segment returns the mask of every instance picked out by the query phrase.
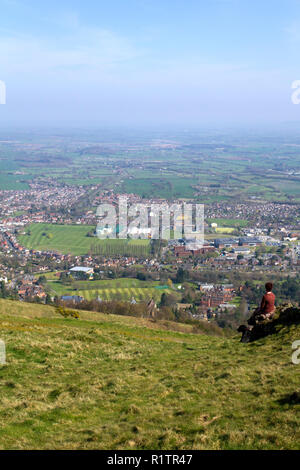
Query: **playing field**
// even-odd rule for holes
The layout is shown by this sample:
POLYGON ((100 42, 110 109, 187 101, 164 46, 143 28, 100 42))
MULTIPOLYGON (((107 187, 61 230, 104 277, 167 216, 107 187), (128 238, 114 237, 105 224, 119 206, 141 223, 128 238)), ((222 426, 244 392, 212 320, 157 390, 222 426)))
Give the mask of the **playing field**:
POLYGON ((227 234, 225 233, 229 234, 234 232, 235 230, 234 228, 230 227, 218 227, 215 229, 216 233, 221 234, 227 234))
POLYGON ((150 240, 124 240, 118 239, 106 240, 100 240, 95 237, 87 237, 88 233, 95 230, 95 226, 83 225, 60 225, 41 223, 35 223, 26 227, 24 234, 19 235, 19 241, 21 245, 29 249, 42 250, 50 250, 62 253, 70 253, 74 255, 81 255, 90 253, 107 256, 113 255, 142 256, 147 256, 150 248, 150 240))
POLYGON ((130 301, 133 299, 138 302, 143 301, 147 301, 153 298, 157 302, 160 300, 161 296, 164 291, 153 288, 135 288, 114 288, 108 289, 86 290, 81 290, 76 292, 87 300, 91 300, 99 297, 105 301, 115 300, 124 301, 130 301))
POLYGON ((227 218, 229 219, 223 218, 218 218, 214 219, 207 219, 207 222, 208 224, 215 223, 220 227, 218 228, 230 228, 245 227, 248 225, 248 221, 244 219, 233 219, 227 218))
POLYGON ((150 300, 152 298, 157 302, 159 302, 163 293, 174 293, 175 291, 169 288, 159 285, 159 282, 151 281, 141 281, 136 279, 120 278, 120 279, 97 281, 78 281, 69 286, 64 285, 59 281, 50 279, 47 283, 50 295, 80 295, 86 300, 92 300, 99 297, 104 301, 114 300, 125 301, 130 301, 134 298, 137 302, 150 300))

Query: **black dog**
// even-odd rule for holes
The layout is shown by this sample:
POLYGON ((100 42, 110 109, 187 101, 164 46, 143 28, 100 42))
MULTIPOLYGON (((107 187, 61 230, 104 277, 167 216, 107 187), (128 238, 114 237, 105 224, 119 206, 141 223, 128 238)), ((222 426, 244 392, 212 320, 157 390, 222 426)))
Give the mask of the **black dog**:
POLYGON ((247 343, 251 341, 251 329, 244 325, 241 325, 237 330, 237 331, 242 333, 241 343, 247 343))

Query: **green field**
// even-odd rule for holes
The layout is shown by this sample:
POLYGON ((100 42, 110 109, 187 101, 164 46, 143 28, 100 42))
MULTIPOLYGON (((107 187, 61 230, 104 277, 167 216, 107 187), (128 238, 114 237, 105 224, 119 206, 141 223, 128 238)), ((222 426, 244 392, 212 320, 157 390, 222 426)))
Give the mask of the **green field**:
POLYGON ((101 299, 105 301, 114 300, 129 301, 133 298, 137 301, 149 301, 152 297, 155 301, 159 301, 163 292, 158 290, 154 288, 140 288, 110 288, 106 289, 84 290, 79 290, 78 294, 82 296, 87 300, 91 300, 100 296, 101 299))
POLYGON ((101 135, 106 144, 91 146, 99 137, 99 132, 87 134, 79 132, 71 138, 65 135, 62 141, 50 133, 47 138, 37 134, 28 148, 28 135, 16 133, 17 138, 9 142, 0 142, 0 189, 28 189, 27 181, 38 178, 49 179, 54 178, 58 184, 85 186, 88 193, 91 185, 99 184, 104 189, 111 189, 120 193, 124 192, 135 193, 141 196, 170 199, 177 198, 190 198, 206 204, 223 201, 242 201, 247 203, 253 195, 260 201, 300 202, 300 156, 297 132, 291 133, 287 145, 287 134, 285 129, 271 136, 254 135, 246 132, 242 140, 239 132, 233 131, 221 136, 218 132, 200 132, 196 131, 163 133, 164 137, 154 133, 137 132, 133 135, 105 132, 101 135), (152 145, 156 139, 177 142, 169 148, 159 145, 152 145))
POLYGON ((24 190, 29 189, 29 186, 26 180, 30 178, 26 175, 22 175, 18 176, 7 174, 0 173, 0 190, 24 190))
POLYGON ((40 223, 34 223, 25 228, 26 233, 19 235, 19 241, 21 245, 29 249, 42 250, 51 250, 63 253, 70 253, 74 255, 81 255, 90 253, 107 256, 112 255, 145 256, 149 253, 150 247, 150 240, 121 240, 117 239, 107 240, 109 239, 101 240, 95 237, 87 237, 88 232, 95 230, 95 227, 86 225, 60 225, 40 223))
POLYGON ((247 220, 241 219, 219 218, 215 218, 217 219, 207 219, 207 223, 209 224, 213 223, 217 223, 218 227, 222 227, 226 228, 228 227, 230 228, 245 227, 247 226, 249 222, 247 220))
POLYGON ((0 367, 0 449, 194 449, 300 449, 299 395, 299 366, 291 362, 291 343, 300 337, 299 325, 287 326, 274 335, 250 344, 241 344, 238 337, 226 338, 191 334, 192 327, 164 321, 151 322, 146 319, 120 317, 89 312, 80 312, 80 320, 63 319, 52 307, 9 301, 0 299, 0 338, 6 342, 7 364, 0 367))
POLYGON ((166 199, 179 197, 186 198, 192 198, 196 191, 191 187, 199 182, 197 178, 183 178, 176 176, 171 176, 153 177, 153 172, 152 175, 147 178, 140 178, 128 179, 122 186, 125 192, 130 193, 134 193, 146 198, 154 196, 164 198, 166 199))
POLYGON ((163 293, 177 293, 173 290, 168 288, 160 288, 159 282, 149 281, 141 281, 136 279, 124 278, 111 280, 95 281, 76 281, 70 286, 65 286, 58 280, 54 280, 48 276, 47 288, 49 289, 50 295, 79 295, 83 297, 87 300, 92 300, 98 297, 105 301, 114 300, 131 301, 133 297, 136 301, 147 301, 152 298, 157 302, 159 302, 163 293))
POLYGON ((93 255, 108 256, 116 256, 121 255, 125 256, 142 257, 147 257, 150 253, 150 241, 146 239, 125 240, 123 239, 103 239, 105 240, 94 239, 91 245, 91 252, 93 255))
POLYGON ((219 234, 229 234, 234 232, 236 230, 232 227, 217 227, 215 230, 216 233, 219 234))

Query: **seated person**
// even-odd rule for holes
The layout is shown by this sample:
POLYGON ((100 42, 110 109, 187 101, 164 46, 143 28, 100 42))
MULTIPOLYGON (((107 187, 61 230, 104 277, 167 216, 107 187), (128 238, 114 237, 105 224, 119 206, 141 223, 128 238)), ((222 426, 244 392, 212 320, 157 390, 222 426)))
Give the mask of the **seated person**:
POLYGON ((254 325, 259 322, 272 318, 275 311, 275 296, 272 291, 274 285, 270 282, 265 283, 266 292, 262 298, 261 305, 254 312, 248 321, 248 325, 254 325))

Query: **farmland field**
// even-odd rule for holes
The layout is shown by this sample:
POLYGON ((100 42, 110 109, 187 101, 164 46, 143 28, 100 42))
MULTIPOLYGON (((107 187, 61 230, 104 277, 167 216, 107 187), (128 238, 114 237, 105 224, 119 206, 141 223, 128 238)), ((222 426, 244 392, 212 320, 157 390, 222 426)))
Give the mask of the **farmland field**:
POLYGON ((126 180, 123 186, 125 192, 134 193, 138 194, 143 197, 151 197, 154 195, 157 197, 167 198, 175 197, 192 198, 195 192, 195 190, 191 187, 199 182, 197 178, 183 178, 176 176, 163 176, 155 178, 153 174, 147 178, 137 178, 126 180))
POLYGON ((149 254, 150 244, 149 240, 121 240, 117 239, 107 240, 101 240, 95 237, 87 237, 88 232, 95 230, 95 227, 86 225, 60 225, 40 223, 35 223, 26 227, 24 234, 19 235, 19 241, 21 245, 29 249, 42 250, 50 250, 57 251, 61 253, 70 253, 74 255, 79 255, 91 253, 102 255, 116 255, 143 256, 149 254))
POLYGON ((99 140, 100 133, 66 134, 63 139, 50 135, 42 137, 36 134, 28 147, 28 135, 16 133, 18 139, 7 142, 0 142, 0 189, 29 189, 27 181, 42 177, 44 181, 55 179, 56 183, 74 186, 85 186, 87 193, 92 185, 99 184, 104 189, 111 189, 119 193, 135 193, 141 196, 170 199, 177 198, 190 198, 206 204, 215 202, 236 200, 245 202, 254 197, 260 201, 300 201, 300 158, 298 134, 288 134, 285 129, 264 139, 258 134, 246 133, 241 140, 240 132, 230 132, 226 135, 208 131, 203 132, 193 131, 169 133, 162 132, 159 139, 160 143, 156 146, 157 133, 137 133, 129 135, 102 132, 101 139, 106 142, 103 146, 87 147, 87 137, 90 144, 99 140), (169 149, 164 144, 165 140, 174 142, 169 149))
POLYGON ((20 176, 16 176, 8 174, 0 173, 0 190, 24 190, 29 189, 29 187, 27 182, 26 180, 30 177, 24 175, 20 176))

